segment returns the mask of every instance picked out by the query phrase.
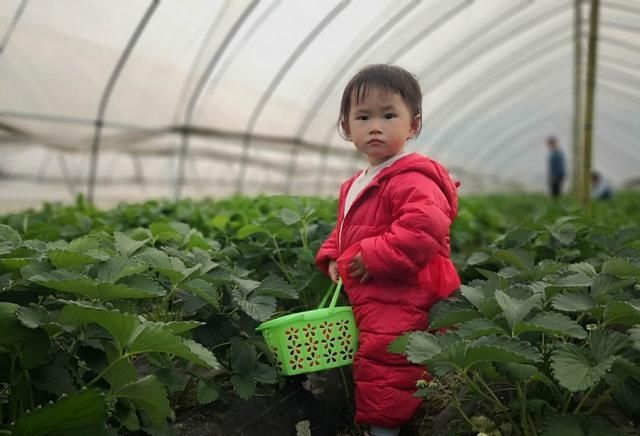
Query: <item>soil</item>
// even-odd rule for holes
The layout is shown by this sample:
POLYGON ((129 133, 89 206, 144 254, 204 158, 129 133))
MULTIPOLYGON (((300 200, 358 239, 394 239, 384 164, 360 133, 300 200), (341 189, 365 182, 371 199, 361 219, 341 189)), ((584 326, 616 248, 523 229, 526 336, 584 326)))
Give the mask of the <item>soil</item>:
MULTIPOLYGON (((178 414, 176 422, 173 426, 174 434, 180 436, 362 436, 363 432, 353 423, 354 409, 352 376, 349 367, 287 378, 283 384, 244 401, 232 393, 209 405, 178 414)), ((411 424, 401 430, 400 436, 449 436, 451 432, 451 424, 455 417, 455 413, 450 406, 433 410, 428 401, 411 424)))
POLYGON ((344 379, 338 370, 288 378, 282 386, 274 392, 263 396, 255 396, 248 400, 243 400, 236 396, 232 395, 205 406, 178 415, 173 429, 177 435, 184 436, 297 436, 318 436, 355 435, 360 434, 353 423, 353 394, 350 385, 346 389, 342 380, 351 380, 351 375, 346 373, 344 379), (298 433, 296 426, 301 429, 298 433), (310 433, 304 429, 309 428, 310 433))

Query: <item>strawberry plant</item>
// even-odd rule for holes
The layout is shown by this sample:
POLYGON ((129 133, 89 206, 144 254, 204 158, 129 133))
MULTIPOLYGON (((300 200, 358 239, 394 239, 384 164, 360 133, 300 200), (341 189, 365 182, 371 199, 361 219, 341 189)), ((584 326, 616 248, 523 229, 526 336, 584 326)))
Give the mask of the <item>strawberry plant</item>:
POLYGON ((520 227, 502 236, 490 247, 473 253, 467 261, 466 277, 471 277, 455 296, 434 306, 430 317, 432 330, 447 329, 443 334, 429 331, 406 334, 392 345, 392 350, 406 353, 410 360, 427 366, 434 378, 432 382, 419 391, 419 395, 448 395, 460 418, 462 429, 491 434, 550 435, 565 433, 578 435, 621 434, 630 419, 638 418, 640 363, 640 231, 637 227, 613 228, 598 223, 586 216, 566 216, 548 224, 543 221, 520 227))

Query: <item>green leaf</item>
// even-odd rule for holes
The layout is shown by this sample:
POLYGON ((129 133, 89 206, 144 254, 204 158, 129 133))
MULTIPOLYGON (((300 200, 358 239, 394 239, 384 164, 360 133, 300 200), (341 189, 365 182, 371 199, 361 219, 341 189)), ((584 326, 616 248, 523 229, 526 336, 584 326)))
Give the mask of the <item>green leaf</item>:
POLYGON ((508 233, 504 237, 503 241, 502 241, 505 248, 518 248, 526 245, 529 243, 537 236, 538 232, 526 229, 521 228, 508 233))
POLYGON ((577 273, 567 276, 563 277, 555 281, 553 285, 558 287, 565 288, 587 287, 592 285, 594 280, 593 278, 583 273, 577 273))
POLYGON ((226 215, 217 215, 209 221, 209 225, 221 231, 226 231, 226 227, 230 220, 230 217, 226 215))
POLYGON ((484 362, 533 363, 542 361, 542 356, 539 351, 528 343, 515 338, 491 336, 486 336, 475 340, 468 344, 464 359, 464 365, 467 369, 477 363, 484 362))
POLYGON ((50 272, 47 272, 30 277, 29 281, 33 282, 45 287, 63 292, 71 293, 81 295, 93 299, 97 298, 97 283, 90 278, 81 274, 65 270, 55 270, 50 272))
POLYGON ((192 320, 188 321, 173 321, 165 323, 164 326, 167 330, 173 334, 177 335, 181 335, 203 325, 206 325, 206 323, 199 321, 192 320))
POLYGON ((561 385, 572 392, 585 391, 598 383, 610 369, 616 358, 612 356, 599 363, 592 362, 584 350, 573 344, 559 344, 552 353, 551 360, 551 367, 553 371, 554 377, 561 385))
POLYGON ((574 225, 566 222, 563 223, 558 221, 551 226, 546 226, 550 233, 553 238, 554 238, 564 245, 568 245, 575 241, 577 235, 577 231, 574 225))
POLYGON ((220 296, 216 287, 212 284, 202 279, 195 279, 187 282, 183 285, 186 290, 202 299, 215 308, 218 309, 220 308, 220 296))
POLYGON ((511 363, 507 362, 505 363, 497 363, 496 368, 500 373, 504 374, 512 380, 523 381, 532 379, 536 375, 540 373, 537 367, 533 365, 527 364, 511 363))
POLYGON ((103 434, 108 416, 107 405, 103 394, 96 390, 83 390, 68 396, 62 397, 54 404, 50 404, 26 414, 12 427, 12 436, 48 436, 85 435, 98 435, 103 434))
POLYGON ((180 232, 173 224, 175 223, 159 222, 154 222, 149 225, 149 229, 154 238, 159 241, 169 241, 174 240, 181 243, 186 233, 185 229, 181 229, 184 233, 180 232))
POLYGON ((116 310, 92 305, 82 302, 67 301, 65 306, 62 310, 60 317, 60 322, 65 324, 74 325, 84 325, 94 323, 99 325, 110 333, 118 343, 121 349, 128 343, 130 337, 134 331, 141 324, 136 316, 122 313, 116 310))
POLYGON ((264 228, 254 224, 248 224, 237 230, 236 237, 239 239, 245 239, 255 234, 269 234, 269 232, 264 228))
POLYGON ((95 259, 91 256, 67 250, 56 249, 54 250, 49 250, 47 255, 53 265, 57 268, 63 268, 79 266, 95 263, 95 259))
POLYGON ((257 354, 255 348, 245 341, 234 338, 231 343, 230 358, 231 367, 234 373, 247 374, 252 374, 257 364, 257 354))
POLYGON ((559 336, 567 336, 582 339, 587 338, 587 333, 581 325, 567 316, 559 313, 550 312, 546 312, 537 315, 521 323, 516 324, 514 328, 515 335, 519 335, 525 332, 542 332, 559 336))
POLYGON ((173 411, 170 406, 164 386, 158 380, 154 375, 148 375, 133 383, 124 386, 115 390, 114 395, 118 398, 124 398, 129 400, 144 411, 151 421, 154 428, 165 428, 168 419, 174 419, 173 411))
POLYGON ((535 294, 526 299, 519 299, 512 297, 500 290, 495 292, 495 297, 503 312, 511 328, 513 328, 516 323, 521 321, 528 315, 530 311, 539 306, 541 299, 541 294, 535 294))
POLYGON ((19 233, 12 228, 4 224, 0 224, 0 243, 6 243, 6 248, 10 251, 21 244, 21 238, 19 233))
POLYGON ((220 393, 216 385, 210 384, 205 381, 200 380, 198 386, 197 396, 199 404, 208 404, 215 401, 219 399, 220 393))
POLYGON ((107 261, 99 265, 97 269, 97 279, 106 282, 115 283, 122 278, 142 273, 150 267, 147 264, 120 256, 113 256, 107 261))
POLYGON ((121 284, 103 283, 95 280, 87 276, 70 271, 64 270, 56 270, 40 274, 30 277, 29 280, 45 287, 66 293, 81 295, 90 299, 96 299, 102 301, 108 301, 116 299, 135 298, 151 298, 164 295, 164 290, 155 285, 154 282, 148 279, 140 278, 129 280, 124 280, 121 284), (133 285, 137 287, 129 287, 128 284, 133 285))
POLYGON ((617 354, 626 350, 631 344, 631 340, 627 334, 617 332, 613 330, 601 329, 596 329, 591 334, 591 339, 590 343, 591 349, 591 353, 596 362, 602 362, 617 354))
POLYGON ((256 385, 255 381, 252 377, 245 375, 232 375, 231 379, 234 389, 234 390, 239 397, 245 400, 250 399, 256 392, 256 385))
POLYGON ((49 337, 47 333, 41 328, 34 329, 25 327, 18 318, 20 315, 21 306, 12 303, 0 302, 0 339, 0 348, 12 350, 15 354, 19 353, 22 357, 22 363, 27 369, 31 369, 39 365, 48 357, 50 344, 49 337))
POLYGON ((55 324, 54 313, 48 311, 45 307, 31 303, 28 307, 22 306, 15 313, 17 319, 27 328, 33 329, 50 324, 55 324))
POLYGON ((493 255, 498 259, 509 265, 514 267, 521 271, 526 271, 534 267, 534 257, 532 253, 528 251, 520 249, 510 249, 508 250, 496 250, 493 255))
POLYGON ((552 416, 544 423, 544 431, 541 436, 588 436, 583 431, 576 417, 572 416, 552 416))
POLYGON ((182 338, 170 332, 169 328, 161 323, 154 323, 148 322, 138 326, 132 334, 126 347, 127 351, 131 354, 136 354, 154 352, 159 352, 171 354, 182 358, 202 366, 209 367, 215 369, 220 369, 220 365, 213 353, 196 342, 191 340, 182 338))
POLYGON ((586 311, 596 306, 596 301, 588 294, 580 292, 566 292, 555 296, 552 301, 551 304, 554 309, 566 312, 579 312, 586 311))
POLYGON ((492 257, 488 254, 483 252, 474 252, 467 260, 467 264, 472 266, 481 264, 485 262, 491 258, 492 257))
POLYGON ((482 336, 497 335, 506 335, 507 333, 504 329, 492 321, 484 318, 478 318, 465 322, 459 327, 458 332, 464 339, 471 340, 482 336))
POLYGON ((481 317, 481 315, 474 309, 464 304, 458 302, 442 301, 435 304, 430 311, 430 328, 437 329, 453 326, 469 320, 481 317))
POLYGON ((165 253, 155 248, 147 247, 137 254, 131 259, 139 260, 148 264, 152 267, 158 270, 165 269, 171 269, 172 265, 171 258, 165 253))
POLYGON ((102 346, 107 355, 109 365, 109 370, 105 373, 104 377, 113 389, 126 385, 135 381, 137 376, 137 372, 132 362, 128 359, 121 359, 121 355, 120 350, 116 347, 114 343, 103 341, 102 346))
POLYGON ((603 322, 607 325, 622 325, 629 326, 637 324, 640 324, 640 308, 632 303, 627 301, 615 301, 608 303, 605 307, 603 322))
POLYGON ((640 279, 640 266, 628 260, 617 258, 612 258, 603 264, 602 272, 621 278, 630 278, 638 280, 640 279))
POLYGON ((253 291, 256 295, 269 295, 277 298, 288 299, 294 299, 298 298, 298 294, 295 288, 293 287, 281 278, 277 276, 270 276, 262 281, 257 288, 253 291))
POLYGON ((413 363, 424 364, 443 351, 444 349, 437 337, 426 332, 417 332, 410 334, 406 347, 407 359, 413 363))
POLYGON ((264 321, 270 318, 276 310, 276 300, 273 296, 259 295, 255 295, 242 286, 231 289, 231 293, 233 298, 236 303, 247 315, 258 321, 264 321))
POLYGON ((99 234, 90 234, 76 238, 69 243, 67 247, 69 250, 81 253, 84 253, 90 250, 100 249, 101 244, 101 240, 104 238, 99 234))
POLYGON ((490 297, 489 292, 486 290, 481 288, 468 286, 466 285, 460 285, 460 292, 464 298, 466 298, 472 305, 478 309, 481 309, 482 303, 490 297))
POLYGON ((55 354, 51 362, 42 366, 37 367, 30 372, 31 382, 37 389, 54 394, 57 397, 71 394, 77 391, 76 383, 69 370, 67 360, 69 360, 60 354, 55 354))
POLYGON ((595 277, 591 290, 592 294, 600 303, 604 303, 611 299, 610 295, 634 283, 634 279, 619 279, 611 275, 601 273, 595 277))
POLYGON ((139 240, 135 240, 131 238, 125 234, 120 232, 114 232, 115 246, 116 250, 124 257, 129 257, 134 254, 137 250, 146 245, 149 239, 139 240))
MULTIPOLYGON (((408 341, 410 337, 413 333, 409 332, 411 333, 406 333, 398 337, 390 343, 387 349, 388 352, 398 354, 405 354, 408 341)), ((640 339, 640 334, 639 337, 640 339)))
POLYGON ((629 335, 634 349, 640 351, 640 325, 637 325, 632 328, 628 330, 629 335))
POLYGON ((568 270, 574 273, 581 274, 585 276, 593 278, 597 275, 597 272, 593 265, 586 262, 582 262, 578 263, 569 265, 568 270))
MULTIPOLYGON (((143 292, 145 294, 149 297, 154 298, 152 297, 163 296, 166 294, 166 290, 161 286, 153 279, 149 277, 141 275, 137 275, 135 276, 127 277, 120 279, 119 284, 128 288, 143 292)), ((140 296, 143 298, 145 296, 140 296)))
POLYGON ((108 301, 118 299, 136 299, 153 298, 165 295, 165 291, 161 289, 153 290, 139 289, 130 287, 124 284, 100 283, 98 286, 98 293, 97 298, 101 301, 108 301))
POLYGON ((297 223, 300 221, 301 217, 297 212, 288 208, 283 208, 280 212, 280 218, 284 224, 289 226, 297 223))
POLYGON ((594 417, 590 423, 590 426, 588 436, 623 436, 621 432, 611 423, 603 419, 598 417, 594 417))
POLYGON ((256 381, 260 383, 270 384, 274 384, 278 382, 278 374, 275 368, 271 365, 264 364, 259 362, 256 367, 254 373, 256 381))

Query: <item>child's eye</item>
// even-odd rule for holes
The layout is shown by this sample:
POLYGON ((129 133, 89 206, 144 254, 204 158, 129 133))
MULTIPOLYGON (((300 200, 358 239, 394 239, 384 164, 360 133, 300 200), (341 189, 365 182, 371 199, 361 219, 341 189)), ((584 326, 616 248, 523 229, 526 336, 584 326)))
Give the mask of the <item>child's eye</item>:
POLYGON ((356 117, 356 120, 368 120, 369 117, 366 115, 360 115, 356 117))
POLYGON ((387 119, 391 119, 396 117, 396 114, 392 113, 386 113, 385 115, 384 113, 384 118, 387 119))

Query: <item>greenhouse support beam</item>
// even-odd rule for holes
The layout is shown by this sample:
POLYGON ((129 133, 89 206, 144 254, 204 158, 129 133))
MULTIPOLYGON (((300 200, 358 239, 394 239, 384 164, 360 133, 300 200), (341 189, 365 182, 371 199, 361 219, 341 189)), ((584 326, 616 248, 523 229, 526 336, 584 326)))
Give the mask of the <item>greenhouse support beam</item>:
POLYGON ((210 43, 215 32, 221 25, 221 23, 231 3, 231 0, 226 0, 217 12, 200 44, 196 53, 192 61, 185 80, 183 82, 175 108, 173 118, 175 124, 180 124, 180 115, 184 109, 188 106, 189 90, 193 85, 193 78, 195 78, 197 69, 200 64, 200 60, 204 57, 205 52, 210 43))
MULTIPOLYGON (((320 108, 331 94, 331 90, 335 89, 339 79, 343 76, 351 65, 380 39, 388 31, 392 29, 394 25, 401 23, 401 18, 405 13, 405 9, 401 9, 375 33, 345 62, 343 66, 319 95, 318 99, 313 103, 312 107, 298 129, 298 136, 302 137, 320 108)), ((395 63, 399 58, 424 39, 455 17, 472 4, 474 0, 465 0, 452 8, 439 17, 404 44, 388 57, 387 63, 395 63)), ((325 136, 324 142, 325 146, 317 173, 317 184, 315 192, 319 194, 323 191, 324 179, 328 157, 332 148, 331 139, 336 132, 336 128, 332 125, 330 130, 325 136)), ((413 8, 414 3, 409 3, 406 8, 413 8)))
POLYGON ((460 41, 440 59, 431 63, 418 74, 420 81, 429 85, 432 90, 439 87, 467 65, 471 63, 517 37, 520 32, 525 32, 536 26, 560 15, 566 10, 566 6, 562 5, 537 16, 517 28, 515 32, 507 27, 507 32, 502 32, 511 20, 524 14, 533 3, 531 0, 522 0, 521 2, 511 4, 509 9, 486 23, 479 29, 460 41), (496 31, 500 29, 500 34, 496 31))
MULTIPOLYGON (((504 166, 504 158, 501 162, 497 162, 492 168, 498 168, 503 166, 507 168, 505 172, 505 176, 521 174, 531 167, 531 163, 530 159, 526 159, 526 153, 524 153, 532 144, 538 141, 538 139, 531 139, 531 133, 529 136, 521 135, 521 141, 519 145, 510 149, 510 155, 514 157, 510 161, 508 166, 504 166)), ((625 155, 627 161, 632 162, 637 162, 640 158, 640 151, 637 151, 624 145, 635 139, 628 135, 617 134, 617 128, 610 128, 608 134, 612 141, 608 144, 608 148, 614 149, 625 155)), ((600 119, 606 126, 617 126, 623 124, 611 117, 606 116, 606 112, 614 106, 614 104, 606 101, 603 97, 599 99, 599 107, 603 109, 604 113, 600 119)), ((598 135, 598 142, 602 142, 602 138, 598 135)), ((533 130, 531 128, 526 132, 521 133, 528 133, 533 130)), ((568 91, 565 96, 569 97, 568 91)))
MULTIPOLYGON (((185 126, 189 126, 192 121, 195 108, 203 93, 210 77, 215 68, 242 26, 258 4, 258 0, 253 0, 243 11, 236 20, 211 59, 200 78, 191 96, 185 112, 185 126)), ((186 159, 189 149, 189 131, 185 128, 182 133, 182 139, 179 153, 177 175, 174 190, 174 195, 175 199, 179 199, 181 195, 182 186, 184 178, 186 159)))
MULTIPOLYGON (((258 120, 273 94, 286 75, 311 43, 319 36, 322 32, 349 4, 351 0, 343 0, 333 7, 329 12, 307 35, 282 65, 267 87, 250 116, 246 130, 250 136, 253 132, 258 120)), ((236 193, 242 193, 244 189, 250 151, 251 142, 248 135, 243 143, 242 153, 237 181, 236 193)), ((297 153, 294 148, 292 153, 297 153)))
MULTIPOLYGON (((565 13, 571 10, 563 3, 558 6, 526 20, 514 32, 510 29, 506 32, 502 28, 500 33, 495 34, 497 28, 504 25, 500 20, 491 21, 481 28, 483 32, 476 35, 475 40, 468 38, 462 41, 467 45, 482 43, 481 48, 471 54, 466 60, 476 59, 482 55, 487 55, 493 51, 528 32, 535 31, 537 27, 546 23, 550 20, 562 20, 565 13), (482 40, 489 37, 489 41, 482 40)), ((443 118, 444 124, 434 136, 430 153, 434 152, 445 145, 445 141, 439 141, 452 126, 456 117, 443 118)), ((517 5, 499 17, 505 20, 513 18, 517 12, 521 12, 521 8, 529 5, 527 3, 517 5)), ((440 74, 437 84, 441 85, 455 72, 455 68, 448 68, 444 73, 440 74)), ((433 86, 435 79, 429 78, 434 72, 428 74, 426 68, 420 75, 421 81, 427 81, 433 86)), ((438 66, 435 71, 442 70, 444 65, 451 64, 446 57, 435 62, 438 66)), ((462 53, 466 52, 467 46, 458 45, 454 50, 458 50, 462 53)), ((459 69, 462 65, 459 58, 455 67, 459 69)), ((499 82, 498 90, 502 88, 502 82, 499 82)), ((464 106, 468 106, 468 101, 465 101, 464 106)), ((451 55, 451 59, 455 59, 455 55, 451 55)), ((475 99, 477 95, 470 96, 475 99)), ((479 110, 484 112, 484 107, 479 110)), ((481 91, 486 92, 487 88, 481 91)))
POLYGON ((584 142, 583 155, 581 203, 584 208, 590 208, 591 194, 591 180, 593 137, 596 80, 597 74, 597 53, 598 33, 600 0, 591 0, 589 38, 587 58, 587 83, 584 122, 584 142))
MULTIPOLYGON (((224 61, 217 66, 208 80, 206 90, 208 95, 212 93, 223 78, 229 68, 233 65, 236 58, 243 52, 244 48, 252 39, 259 29, 269 22, 269 17, 274 14, 284 0, 274 0, 271 4, 265 7, 260 15, 256 17, 252 24, 238 39, 234 44, 233 50, 226 52, 224 61)), ((234 0, 228 0, 231 5, 234 0)))
POLYGON ((101 136, 104 117, 109 100, 116 83, 124 66, 128 59, 130 54, 151 17, 159 4, 160 0, 152 0, 149 5, 144 15, 138 24, 136 28, 114 68, 101 98, 95 123, 94 135, 91 150, 89 175, 89 179, 87 189, 87 199, 90 203, 94 202, 95 185, 101 136))
MULTIPOLYGON (((298 127, 296 133, 297 138, 302 139, 311 123, 326 100, 336 88, 337 82, 359 58, 377 42, 381 40, 387 32, 394 28, 419 2, 418 0, 413 0, 384 22, 360 45, 358 49, 353 51, 351 56, 343 63, 341 67, 328 82, 311 105, 304 118, 298 127)), ((294 175, 297 164, 297 153, 291 156, 287 178, 287 193, 291 193, 294 175)), ((330 146, 330 142, 325 142, 322 153, 320 167, 325 166, 330 146)), ((318 178, 319 180, 324 171, 318 171, 318 178)))
POLYGON ((573 119, 572 142, 572 158, 573 171, 571 188, 575 197, 578 198, 582 179, 581 145, 582 105, 582 39, 582 0, 574 0, 574 60, 573 119))
POLYGON ((13 17, 5 33, 0 42, 0 55, 5 51, 9 43, 11 37, 26 7, 28 0, 22 0, 17 8, 13 17))

